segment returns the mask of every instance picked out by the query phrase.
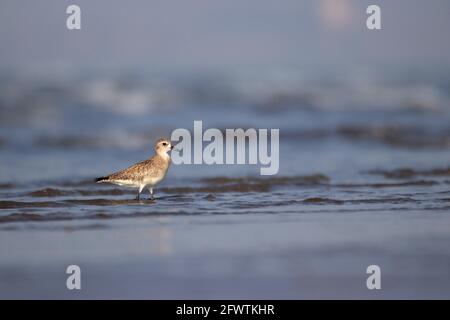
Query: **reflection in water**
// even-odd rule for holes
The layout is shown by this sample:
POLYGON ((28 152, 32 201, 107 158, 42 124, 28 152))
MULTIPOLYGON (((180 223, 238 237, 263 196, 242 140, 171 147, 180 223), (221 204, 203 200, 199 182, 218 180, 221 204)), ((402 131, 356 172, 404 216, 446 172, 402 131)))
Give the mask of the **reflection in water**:
POLYGON ((152 244, 153 251, 160 255, 170 255, 173 253, 172 238, 172 231, 169 226, 171 221, 169 217, 158 217, 157 219, 158 227, 156 232, 157 236, 156 237, 156 243, 152 244))

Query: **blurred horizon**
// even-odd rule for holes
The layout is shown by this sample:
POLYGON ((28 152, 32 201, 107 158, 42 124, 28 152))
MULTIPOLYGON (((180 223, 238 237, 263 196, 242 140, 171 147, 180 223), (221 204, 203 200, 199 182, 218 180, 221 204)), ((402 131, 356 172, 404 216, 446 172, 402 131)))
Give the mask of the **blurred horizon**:
POLYGON ((438 70, 450 66, 450 43, 442 31, 450 29, 450 2, 438 0, 432 2, 399 0, 395 2, 347 0, 294 1, 254 0, 213 2, 204 0, 184 1, 92 1, 80 0, 75 3, 81 7, 81 30, 71 31, 66 29, 65 23, 67 16, 64 9, 74 1, 30 1, 4 0, 0 5, 0 41, 2 48, 0 55, 0 70, 16 73, 66 75, 91 71, 118 72, 164 72, 168 73, 223 72, 297 69, 311 73, 325 74, 329 71, 353 68, 386 69, 438 70), (382 19, 382 30, 369 31, 366 27, 366 9, 369 4, 381 5, 382 19))

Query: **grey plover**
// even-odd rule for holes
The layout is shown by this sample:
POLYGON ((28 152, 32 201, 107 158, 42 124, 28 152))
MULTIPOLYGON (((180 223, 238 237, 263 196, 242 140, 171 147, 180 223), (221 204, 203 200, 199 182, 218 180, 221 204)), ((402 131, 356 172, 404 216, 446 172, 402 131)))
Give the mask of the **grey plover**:
POLYGON ((141 192, 147 187, 150 193, 150 199, 153 199, 153 187, 162 180, 165 176, 169 167, 171 160, 168 152, 174 149, 169 139, 160 138, 154 144, 155 155, 146 160, 137 163, 125 169, 109 175, 95 179, 96 183, 110 183, 122 186, 139 188, 136 199, 139 200, 141 192))

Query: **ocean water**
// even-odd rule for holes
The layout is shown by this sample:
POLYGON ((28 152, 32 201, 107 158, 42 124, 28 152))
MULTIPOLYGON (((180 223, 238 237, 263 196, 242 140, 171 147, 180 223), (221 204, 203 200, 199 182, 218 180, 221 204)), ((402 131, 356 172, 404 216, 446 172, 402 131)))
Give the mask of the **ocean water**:
POLYGON ((312 76, 293 72, 270 74, 146 75, 131 73, 38 77, 4 73, 0 80, 0 298, 265 298, 269 299, 340 298, 450 298, 450 80, 440 74, 397 74, 312 76), (280 130, 280 167, 277 176, 259 175, 260 165, 172 165, 166 178, 156 189, 156 200, 134 200, 135 191, 110 185, 93 183, 95 178, 118 170, 151 156, 153 141, 177 128, 193 129, 194 120, 203 120, 203 128, 276 128, 280 130), (70 291, 65 288, 66 269, 69 264, 79 265, 82 271, 82 291, 70 291), (382 273, 382 290, 367 290, 368 265, 379 265, 382 273))

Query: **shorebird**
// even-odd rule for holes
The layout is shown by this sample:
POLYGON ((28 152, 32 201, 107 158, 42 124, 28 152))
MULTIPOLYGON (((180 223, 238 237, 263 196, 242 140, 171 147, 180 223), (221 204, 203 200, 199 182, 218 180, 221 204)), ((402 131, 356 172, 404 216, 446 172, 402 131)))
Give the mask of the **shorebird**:
POLYGON ((125 169, 109 175, 95 179, 96 183, 110 183, 122 186, 139 188, 138 189, 136 200, 139 200, 141 192, 147 187, 150 193, 150 199, 153 199, 153 189, 156 184, 163 180, 169 167, 171 160, 168 152, 173 149, 170 140, 162 138, 155 142, 154 147, 155 155, 146 160, 137 163, 125 169))

